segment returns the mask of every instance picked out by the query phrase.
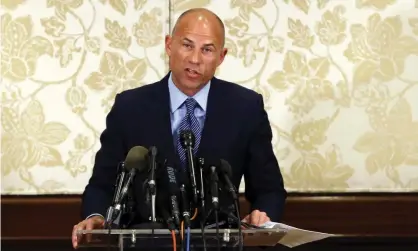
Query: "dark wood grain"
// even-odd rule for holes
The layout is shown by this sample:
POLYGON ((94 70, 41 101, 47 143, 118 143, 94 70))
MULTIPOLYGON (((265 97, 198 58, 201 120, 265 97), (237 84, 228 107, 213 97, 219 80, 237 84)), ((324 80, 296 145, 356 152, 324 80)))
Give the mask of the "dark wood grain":
POLYGON ((318 231, 349 235, 372 236, 418 236, 418 193, 411 193, 409 194, 327 194, 310 196, 302 195, 295 195, 288 198, 284 215, 283 222, 287 224, 301 228, 318 231))
MULTIPOLYGON (((348 237, 352 236, 397 237, 418 237, 418 194, 407 194, 289 194, 286 205, 283 223, 300 228, 331 233, 342 234, 348 237)), ((1 240, 70 240, 72 228, 80 219, 80 195, 58 195, 56 196, 2 196, 1 205, 2 223, 1 240)), ((243 216, 247 212, 249 207, 242 195, 240 199, 243 216)))

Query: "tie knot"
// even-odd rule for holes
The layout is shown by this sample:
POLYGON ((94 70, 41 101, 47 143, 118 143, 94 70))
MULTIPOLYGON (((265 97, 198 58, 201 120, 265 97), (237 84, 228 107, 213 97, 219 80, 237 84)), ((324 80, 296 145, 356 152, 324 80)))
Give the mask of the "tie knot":
POLYGON ((187 110, 187 113, 192 114, 193 114, 194 110, 197 106, 198 105, 197 101, 193 98, 187 98, 185 102, 187 110))

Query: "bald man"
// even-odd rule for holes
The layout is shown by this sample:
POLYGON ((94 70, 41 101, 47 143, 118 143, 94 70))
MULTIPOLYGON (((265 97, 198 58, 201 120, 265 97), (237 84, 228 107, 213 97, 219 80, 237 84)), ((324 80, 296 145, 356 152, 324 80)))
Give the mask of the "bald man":
MULTIPOLYGON (((279 221, 283 210, 286 194, 281 173, 271 145, 272 133, 261 95, 244 87, 214 77, 215 71, 222 64, 228 49, 224 48, 225 30, 222 21, 211 11, 199 8, 187 11, 180 16, 173 30, 172 35, 165 38, 165 46, 169 59, 170 71, 164 78, 157 82, 138 88, 122 92, 116 96, 114 104, 106 120, 106 127, 101 136, 101 147, 97 153, 92 175, 83 195, 82 212, 83 221, 73 227, 73 246, 77 247, 79 240, 76 235, 76 230, 100 228, 104 226, 104 216, 112 200, 117 172, 117 165, 124 160, 129 150, 135 146, 156 146, 160 157, 173 165, 180 175, 188 172, 187 161, 179 139, 179 132, 184 129, 191 129, 195 137, 194 156, 210 161, 225 160, 229 162, 232 168, 231 182, 238 188, 243 176, 245 180, 245 196, 251 206, 251 211, 243 220, 257 226, 268 221, 279 221)), ((144 202, 143 180, 135 179, 134 189, 136 204, 136 223, 149 221, 149 207, 144 202)), ((159 205, 161 210, 166 207, 159 205)))

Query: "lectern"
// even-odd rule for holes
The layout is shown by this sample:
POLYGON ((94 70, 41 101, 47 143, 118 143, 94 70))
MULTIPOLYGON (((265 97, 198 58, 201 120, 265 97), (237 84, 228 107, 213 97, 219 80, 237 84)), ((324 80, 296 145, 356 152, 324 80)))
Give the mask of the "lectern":
POLYGON ((191 251, 198 250, 220 250, 219 247, 223 250, 240 250, 241 244, 243 247, 270 246, 275 246, 286 233, 286 230, 277 228, 271 229, 243 229, 241 232, 237 229, 207 229, 203 232, 199 229, 192 229, 190 232, 183 235, 176 231, 171 232, 167 229, 132 229, 96 230, 88 230, 79 231, 78 234, 82 237, 79 245, 79 249, 95 247, 95 250, 101 249, 104 250, 118 250, 122 251, 131 250, 187 250, 191 251))

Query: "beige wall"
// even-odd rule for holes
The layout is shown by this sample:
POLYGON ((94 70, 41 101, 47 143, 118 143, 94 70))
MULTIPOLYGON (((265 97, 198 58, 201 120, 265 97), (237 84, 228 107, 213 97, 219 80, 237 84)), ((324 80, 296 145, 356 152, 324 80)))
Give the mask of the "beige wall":
POLYGON ((105 125, 105 117, 117 92, 156 81, 166 74, 167 70, 164 54, 164 38, 181 12, 190 7, 204 6, 218 13, 226 24, 228 56, 218 72, 218 76, 263 93, 274 134, 273 145, 289 191, 418 191, 418 0, 281 0, 212 0, 153 0, 2 0, 1 19, 2 133, 1 160, 2 194, 81 193, 91 173, 94 155, 100 146, 99 136, 105 125))

